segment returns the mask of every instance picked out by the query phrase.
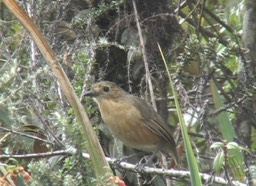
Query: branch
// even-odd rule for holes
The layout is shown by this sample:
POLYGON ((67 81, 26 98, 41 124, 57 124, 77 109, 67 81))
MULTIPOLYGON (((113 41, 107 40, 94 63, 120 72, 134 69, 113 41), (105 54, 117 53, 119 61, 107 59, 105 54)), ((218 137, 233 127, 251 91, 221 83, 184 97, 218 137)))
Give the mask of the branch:
POLYGON ((0 126, 0 130, 7 131, 5 132, 10 132, 14 134, 20 135, 25 137, 37 140, 45 142, 45 143, 53 145, 53 143, 49 141, 36 136, 32 135, 22 132, 17 131, 10 129, 0 126))
POLYGON ((136 5, 135 0, 132 0, 134 12, 135 14, 135 19, 138 31, 140 42, 141 47, 142 51, 143 59, 145 68, 146 76, 146 80, 148 84, 149 88, 150 95, 151 97, 151 101, 153 108, 157 111, 156 103, 154 98, 154 94, 152 82, 150 76, 150 74, 148 60, 146 53, 145 44, 143 39, 142 32, 140 25, 139 18, 136 5))
MULTIPOLYGON (((159 175, 170 176, 178 178, 182 178, 182 179, 191 177, 190 176, 190 172, 189 171, 170 169, 156 168, 145 166, 141 171, 142 173, 151 174, 155 174, 159 175)), ((47 157, 63 155, 63 156, 68 155, 73 155, 77 153, 77 150, 71 147, 70 149, 43 153, 37 153, 21 155, 0 155, 0 159, 13 158, 34 158, 47 157)), ((202 180, 207 183, 211 182, 217 184, 227 185, 228 183, 224 178, 203 173, 198 174, 200 175, 202 180)), ((135 172, 137 167, 138 166, 130 163, 124 162, 122 162, 117 164, 117 159, 113 158, 106 157, 106 160, 110 163, 108 164, 117 165, 121 168, 135 172)), ((237 181, 232 181, 232 183, 236 186, 245 186, 247 185, 237 181)), ((82 153, 83 158, 89 159, 90 157, 88 153, 82 153)))

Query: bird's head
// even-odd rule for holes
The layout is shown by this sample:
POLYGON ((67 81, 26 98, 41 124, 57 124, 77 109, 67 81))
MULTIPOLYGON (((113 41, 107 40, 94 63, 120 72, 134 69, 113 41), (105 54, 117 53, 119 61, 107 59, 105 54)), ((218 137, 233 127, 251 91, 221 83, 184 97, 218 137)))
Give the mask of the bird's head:
POLYGON ((114 99, 119 98, 126 94, 126 92, 117 85, 115 83, 107 81, 102 81, 98 83, 97 83, 92 86, 90 91, 86 92, 85 92, 83 96, 87 96, 92 97, 99 101, 99 100, 104 99, 114 99))

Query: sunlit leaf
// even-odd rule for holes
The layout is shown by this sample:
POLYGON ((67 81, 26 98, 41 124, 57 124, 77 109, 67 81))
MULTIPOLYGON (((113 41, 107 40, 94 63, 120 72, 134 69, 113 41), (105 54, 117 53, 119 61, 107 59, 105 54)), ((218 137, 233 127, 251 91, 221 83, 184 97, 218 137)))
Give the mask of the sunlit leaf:
POLYGON ((230 142, 227 144, 227 148, 230 149, 235 149, 240 150, 240 146, 235 142, 230 142))
MULTIPOLYGON (((228 141, 229 142, 233 140, 236 136, 234 128, 231 123, 226 112, 221 112, 218 116, 219 126, 224 139, 228 141)), ((224 107, 224 105, 219 94, 215 84, 213 80, 210 80, 210 84, 211 92, 213 97, 214 105, 215 103, 215 108, 218 109, 224 107)))
POLYGON ((216 142, 214 143, 209 147, 213 149, 219 148, 223 148, 224 147, 224 143, 220 142, 216 142))
POLYGON ((224 152, 222 151, 220 151, 216 156, 214 159, 213 166, 213 168, 216 173, 220 173, 223 167, 224 157, 224 152))

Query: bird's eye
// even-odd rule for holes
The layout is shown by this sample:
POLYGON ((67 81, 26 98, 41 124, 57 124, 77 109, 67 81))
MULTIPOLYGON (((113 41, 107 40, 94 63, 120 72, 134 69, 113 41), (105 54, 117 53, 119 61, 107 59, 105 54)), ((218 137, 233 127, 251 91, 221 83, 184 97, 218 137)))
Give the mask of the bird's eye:
POLYGON ((105 92, 109 92, 110 88, 111 87, 106 86, 104 87, 103 88, 104 93, 105 92))

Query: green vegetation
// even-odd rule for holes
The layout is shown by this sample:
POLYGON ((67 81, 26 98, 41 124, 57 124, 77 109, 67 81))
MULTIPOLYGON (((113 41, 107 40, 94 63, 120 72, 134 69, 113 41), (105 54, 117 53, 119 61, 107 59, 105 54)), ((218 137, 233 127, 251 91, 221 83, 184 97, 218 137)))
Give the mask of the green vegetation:
MULTIPOLYGON (((99 1, 58 1, 40 0, 36 3, 29 1, 20 4, 37 25, 50 44, 89 116, 102 147, 107 157, 129 155, 137 152, 115 141, 103 123, 95 103, 88 98, 82 98, 82 94, 96 81, 105 80, 114 81, 127 91, 144 98, 149 102, 156 103, 157 109, 163 118, 177 129, 174 133, 177 143, 177 150, 181 160, 180 165, 175 166, 167 157, 168 167, 181 172, 159 173, 163 165, 159 158, 148 166, 156 168, 154 172, 139 172, 135 169, 118 163, 111 163, 112 171, 129 186, 138 185, 164 186, 168 184, 175 185, 233 185, 252 185, 256 177, 255 158, 256 138, 255 107, 255 76, 256 60, 254 42, 253 18, 250 19, 250 8, 256 7, 255 2, 234 0, 184 1, 170 1, 140 0, 136 1, 137 16, 131 0, 99 1), (201 173, 207 174, 212 180, 204 178, 201 173), (141 28, 141 34, 138 33, 137 22, 141 28), (162 48, 160 53, 158 45, 162 48)), ((63 93, 52 69, 46 62, 29 34, 2 2, 0 6, 0 146, 0 184, 21 185, 54 185, 58 186, 81 185, 108 185, 113 178, 108 175, 96 179, 91 161, 84 156, 87 141, 83 141, 73 109, 63 93)), ((134 165, 143 157, 139 155, 126 161, 134 165)))

